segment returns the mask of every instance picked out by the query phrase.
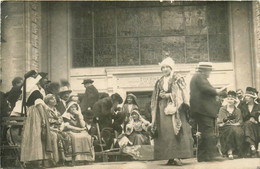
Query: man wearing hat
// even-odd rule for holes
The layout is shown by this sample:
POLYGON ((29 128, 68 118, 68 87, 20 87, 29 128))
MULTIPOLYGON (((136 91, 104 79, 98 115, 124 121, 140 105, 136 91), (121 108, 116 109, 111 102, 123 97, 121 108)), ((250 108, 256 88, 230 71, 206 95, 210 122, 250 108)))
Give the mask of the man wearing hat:
POLYGON ((256 157, 256 152, 257 148, 260 149, 260 147, 258 147, 258 143, 260 140, 260 118, 259 120, 260 112, 260 106, 258 102, 257 101, 258 97, 257 95, 258 91, 254 88, 250 87, 247 87, 246 90, 244 99, 245 101, 240 104, 239 107, 239 108, 241 111, 244 123, 245 140, 246 144, 246 148, 247 150, 249 149, 248 155, 251 155, 252 157, 256 157))
POLYGON ((88 110, 88 108, 92 108, 96 101, 97 103, 99 96, 99 95, 98 91, 93 84, 94 81, 90 79, 84 79, 82 83, 86 89, 85 92, 85 93, 80 104, 81 109, 83 112, 88 110))
POLYGON ((59 98, 57 101, 56 109, 62 114, 66 111, 66 105, 72 91, 72 90, 69 89, 68 86, 62 86, 60 89, 59 94, 58 92, 59 98))
POLYGON ((208 79, 212 70, 212 63, 208 62, 200 62, 197 68, 197 71, 192 78, 190 84, 190 102, 191 116, 194 120, 197 125, 197 135, 200 139, 198 143, 198 147, 197 152, 198 150, 197 158, 198 162, 215 160, 214 159, 218 154, 216 145, 217 143, 216 135, 217 137, 216 128, 216 121, 218 110, 218 104, 216 100, 216 97, 220 91, 218 91, 209 83, 208 79))

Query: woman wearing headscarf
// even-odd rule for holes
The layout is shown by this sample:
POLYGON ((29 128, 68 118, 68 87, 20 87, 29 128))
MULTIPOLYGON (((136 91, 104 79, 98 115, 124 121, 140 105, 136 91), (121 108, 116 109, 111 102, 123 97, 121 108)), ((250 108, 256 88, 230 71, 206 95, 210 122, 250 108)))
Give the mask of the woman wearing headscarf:
POLYGON ((72 152, 71 139, 68 133, 67 133, 63 131, 65 127, 62 116, 61 115, 57 110, 55 107, 57 103, 56 100, 55 95, 51 94, 48 94, 44 99, 44 101, 48 107, 47 106, 46 110, 48 114, 48 118, 50 125, 51 135, 53 150, 53 157, 54 161, 56 164, 60 162, 62 164, 66 161, 71 161, 72 159, 72 152))
POLYGON ((149 125, 150 125, 150 122, 149 122, 143 118, 142 117, 137 109, 134 109, 132 112, 130 117, 129 118, 129 122, 126 126, 126 134, 127 134, 129 139, 133 144, 134 145, 146 145, 150 144, 149 137, 147 130, 149 125))
POLYGON ((85 123, 80 107, 77 103, 72 101, 67 104, 67 107, 65 112, 62 116, 65 123, 64 126, 64 131, 67 131, 68 133, 71 137, 72 141, 72 145, 73 161, 94 161, 94 152, 93 141, 91 137, 87 132, 85 127, 85 123))
POLYGON ((45 109, 45 104, 43 100, 45 93, 42 85, 47 75, 46 73, 43 77, 39 75, 35 78, 31 77, 26 80, 28 81, 27 90, 28 94, 26 99, 27 113, 28 115, 25 122, 23 136, 22 134, 21 153, 21 161, 26 162, 33 167, 37 167, 38 168, 42 166, 39 160, 47 160, 52 158, 51 154, 52 150, 50 128, 48 120, 48 116, 45 109))
POLYGON ((226 103, 227 103, 225 106, 221 107, 219 112, 217 122, 218 120, 219 129, 219 133, 221 148, 222 153, 227 155, 229 159, 233 160, 233 151, 237 152, 240 157, 241 155, 241 148, 243 144, 243 136, 242 121, 243 123, 241 112, 235 105, 237 101, 236 100, 236 92, 234 91, 229 91, 227 95, 226 103))
POLYGON ((131 112, 135 109, 138 109, 137 99, 135 95, 131 93, 129 93, 126 98, 122 108, 122 111, 125 115, 125 120, 124 124, 126 125, 129 121, 129 117, 131 116, 131 112))
POLYGON ((191 158, 193 155, 193 141, 191 133, 191 128, 187 121, 187 114, 189 109, 188 102, 186 85, 183 77, 175 73, 174 72, 174 62, 171 57, 166 57, 160 64, 163 75, 160 79, 156 82, 152 97, 151 104, 152 124, 157 130, 158 135, 154 140, 154 155, 155 159, 160 160, 168 160, 168 165, 182 165, 180 158, 191 158), (168 116, 165 112, 167 105, 171 102, 173 103, 171 108, 175 109, 174 114, 168 116))

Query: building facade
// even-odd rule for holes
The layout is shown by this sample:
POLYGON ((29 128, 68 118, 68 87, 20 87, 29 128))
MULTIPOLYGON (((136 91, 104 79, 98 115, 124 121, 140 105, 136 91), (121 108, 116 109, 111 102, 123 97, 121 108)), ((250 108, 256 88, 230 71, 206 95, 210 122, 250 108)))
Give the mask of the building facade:
POLYGON ((1 47, 1 61, 2 69, 1 76, 3 81, 2 90, 7 92, 11 87, 11 81, 14 76, 21 76, 27 71, 32 69, 48 72, 51 81, 58 81, 62 78, 68 79, 73 90, 77 93, 85 92, 81 83, 84 78, 90 78, 94 80, 94 84, 100 92, 112 93, 117 92, 124 96, 129 92, 134 92, 142 103, 148 101, 156 80, 162 75, 158 64, 165 56, 171 56, 176 62, 175 71, 184 75, 188 81, 195 70, 197 63, 201 61, 213 61, 214 70, 210 80, 215 87, 228 86, 232 89, 242 88, 244 91, 247 86, 254 86, 260 90, 260 33, 260 27, 259 2, 151 2, 35 2, 2 2, 1 21, 2 40, 1 47))

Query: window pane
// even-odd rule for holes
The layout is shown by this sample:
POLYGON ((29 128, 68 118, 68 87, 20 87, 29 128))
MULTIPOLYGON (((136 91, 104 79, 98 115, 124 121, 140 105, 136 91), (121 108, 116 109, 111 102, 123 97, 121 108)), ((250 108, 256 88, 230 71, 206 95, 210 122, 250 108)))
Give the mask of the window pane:
POLYGON ((76 39, 71 41, 72 43, 72 52, 73 58, 72 65, 74 68, 81 67, 89 67, 93 66, 93 45, 92 40, 82 39, 76 39))
POLYGON ((163 51, 168 52, 169 52, 169 55, 173 58, 176 63, 185 63, 185 37, 183 36, 174 36, 170 37, 163 37, 162 39, 163 51))
POLYGON ((186 62, 189 63, 197 63, 201 61, 208 61, 208 56, 207 39, 207 35, 202 35, 200 36, 187 36, 186 39, 186 62))
POLYGON ((115 19, 115 9, 109 9, 95 8, 94 20, 95 24, 94 33, 95 31, 95 37, 115 37, 116 32, 115 19))
POLYGON ((118 64, 121 65, 139 65, 139 59, 138 38, 120 38, 117 41, 118 50, 117 48, 118 55, 118 64))
POLYGON ((184 11, 182 6, 178 6, 174 7, 168 7, 162 8, 162 34, 165 35, 184 35, 184 30, 185 26, 184 19, 183 15, 184 11))
POLYGON ((137 36, 138 34, 138 24, 137 20, 136 9, 134 8, 125 8, 121 9, 118 9, 117 12, 117 33, 118 37, 130 37, 137 36))
POLYGON ((116 66, 116 53, 115 42, 115 38, 96 38, 95 41, 95 66, 116 66))
POLYGON ((138 27, 139 35, 142 36, 156 36, 161 35, 161 24, 160 9, 162 8, 139 8, 137 9, 138 23, 138 27))
POLYGON ((147 37, 145 38, 140 38, 140 45, 141 63, 143 65, 158 64, 162 59, 162 38, 160 37, 147 37))
POLYGON ((186 26, 185 34, 188 35, 196 35, 207 34, 207 29, 206 12, 206 6, 186 6, 184 7, 185 23, 185 28, 186 26))

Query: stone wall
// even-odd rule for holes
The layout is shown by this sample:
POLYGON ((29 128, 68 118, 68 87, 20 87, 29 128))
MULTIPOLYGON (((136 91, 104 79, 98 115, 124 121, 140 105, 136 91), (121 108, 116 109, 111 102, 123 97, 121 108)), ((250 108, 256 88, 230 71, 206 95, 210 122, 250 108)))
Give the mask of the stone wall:
POLYGON ((1 43, 1 69, 2 67, 1 77, 3 81, 1 88, 2 91, 8 91, 11 87, 11 82, 14 77, 18 76, 22 76, 28 71, 32 69, 39 70, 40 47, 41 41, 40 33, 41 31, 41 14, 40 10, 41 6, 40 2, 9 2, 2 2, 1 4, 2 12, 1 10, 2 18, 1 26, 2 32, 2 38, 5 42, 1 43))

